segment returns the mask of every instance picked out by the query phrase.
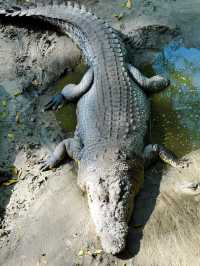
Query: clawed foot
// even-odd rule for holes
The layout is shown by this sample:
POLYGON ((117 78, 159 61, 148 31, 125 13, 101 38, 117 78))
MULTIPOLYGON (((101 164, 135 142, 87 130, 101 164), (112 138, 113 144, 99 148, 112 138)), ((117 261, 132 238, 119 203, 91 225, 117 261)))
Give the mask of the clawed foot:
POLYGON ((65 101, 65 98, 64 97, 61 93, 57 95, 52 97, 52 98, 44 107, 44 111, 53 110, 55 111, 61 108, 63 105, 65 101))
POLYGON ((191 163, 192 162, 188 159, 184 158, 182 159, 178 159, 176 162, 176 167, 180 168, 184 168, 189 167, 189 166, 191 163))
POLYGON ((48 161, 43 161, 39 162, 41 163, 40 169, 41 171, 45 171, 53 169, 55 167, 55 163, 54 165, 51 160, 46 160, 48 161))
POLYGON ((170 85, 170 80, 159 75, 157 75, 151 78, 152 80, 152 85, 153 83, 152 87, 154 87, 158 89, 158 90, 162 90, 166 88, 170 85))

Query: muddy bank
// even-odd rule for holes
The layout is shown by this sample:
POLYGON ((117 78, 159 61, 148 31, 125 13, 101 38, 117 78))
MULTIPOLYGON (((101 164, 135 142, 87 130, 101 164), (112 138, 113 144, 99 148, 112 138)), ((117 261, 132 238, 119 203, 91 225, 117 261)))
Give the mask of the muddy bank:
POLYGON ((63 137, 62 133, 54 117, 50 113, 43 117, 42 110, 46 101, 47 93, 43 98, 43 104, 39 103, 43 97, 39 97, 49 84, 58 79, 62 73, 66 73, 69 69, 74 67, 80 60, 80 52, 67 37, 51 31, 44 30, 36 26, 26 29, 19 25, 15 27, 3 24, 0 29, 0 61, 1 61, 0 74, 0 168, 11 173, 11 180, 15 185, 1 185, 0 190, 0 246, 6 248, 9 234, 16 229, 15 219, 19 218, 24 215, 40 189, 46 181, 48 175, 40 175, 37 165, 39 161, 47 155, 63 137), (72 52, 72 54, 66 53, 62 53, 64 49, 72 52))
POLYGON ((15 228, 10 235, 10 240, 6 246, 1 251, 1 259, 2 265, 53 265, 121 265, 191 265, 199 265, 199 214, 198 210, 199 202, 199 189, 194 186, 200 182, 199 177, 200 170, 199 165, 200 151, 196 151, 187 156, 193 162, 188 169, 182 170, 178 170, 170 168, 163 173, 161 164, 147 173, 144 188, 137 199, 135 211, 130 227, 126 253, 117 258, 103 253, 99 242, 95 235, 94 227, 90 219, 86 200, 77 188, 76 181, 76 177, 72 171, 72 167, 68 164, 49 174, 45 179, 31 206, 25 215, 15 221, 15 228))
MULTIPOLYGON (((16 28, 11 25, 1 27, 0 32, 0 104, 1 123, 0 132, 0 166, 5 169, 14 167, 19 170, 12 176, 18 180, 15 185, 0 187, 1 226, 0 230, 1 238, 0 264, 6 266, 23 265, 127 265, 166 265, 199 265, 198 236, 198 196, 182 194, 181 180, 199 182, 199 151, 188 156, 194 161, 188 170, 179 172, 171 169, 163 175, 161 165, 147 173, 145 186, 137 201, 135 214, 133 218, 126 254, 121 258, 112 257, 101 252, 101 247, 96 236, 88 211, 87 202, 76 186, 76 175, 73 164, 64 165, 54 172, 40 173, 39 164, 41 160, 46 159, 57 143, 71 134, 72 128, 63 129, 55 118, 54 114, 41 112, 44 105, 53 93, 54 88, 50 87, 48 91, 43 90, 61 75, 65 69, 71 68, 76 72, 75 66, 80 59, 80 52, 66 37, 50 31, 44 31, 30 24, 28 31, 20 25, 16 28), (185 209, 184 220, 181 216, 181 206, 185 209), (195 259, 191 264, 191 257, 195 259)), ((123 8, 121 1, 82 1, 95 9, 98 15, 105 17, 117 28, 125 32, 135 27, 150 24, 159 23, 180 27, 188 45, 199 46, 197 28, 199 17, 196 12, 198 5, 197 1, 192 5, 178 1, 135 1, 132 9, 123 8), (123 13, 123 18, 119 20, 115 15, 123 13)), ((145 63, 151 63, 155 55, 151 50, 144 50, 142 58, 140 50, 136 61, 138 65, 145 63)))

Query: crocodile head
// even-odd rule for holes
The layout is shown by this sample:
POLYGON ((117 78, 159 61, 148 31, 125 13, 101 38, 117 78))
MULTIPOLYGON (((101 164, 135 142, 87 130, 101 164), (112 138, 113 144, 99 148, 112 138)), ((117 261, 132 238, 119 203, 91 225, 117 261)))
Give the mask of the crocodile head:
POLYGON ((134 201, 134 197, 138 191, 143 181, 143 164, 142 160, 136 157, 128 160, 122 153, 118 153, 108 150, 102 155, 97 157, 97 159, 93 160, 86 164, 86 168, 81 170, 81 174, 85 181, 85 187, 87 192, 90 212, 96 228, 97 234, 100 238, 102 246, 105 252, 113 254, 120 253, 125 248, 128 229, 128 223, 132 213, 134 201))

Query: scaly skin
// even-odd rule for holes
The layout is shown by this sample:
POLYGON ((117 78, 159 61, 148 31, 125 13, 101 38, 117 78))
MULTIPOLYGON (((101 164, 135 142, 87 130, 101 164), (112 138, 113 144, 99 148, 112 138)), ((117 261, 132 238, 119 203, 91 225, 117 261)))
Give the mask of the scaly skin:
POLYGON ((134 197, 143 183, 144 159, 153 153, 159 155, 159 151, 153 145, 143 156, 144 144, 144 138, 147 132, 147 127, 150 113, 149 108, 149 103, 144 90, 152 91, 165 88, 170 83, 166 79, 159 77, 147 79, 136 69, 128 64, 125 45, 115 31, 106 23, 89 12, 84 7, 72 6, 69 2, 68 6, 42 6, 25 10, 0 10, 0 16, 12 16, 19 17, 28 16, 38 20, 48 22, 62 32, 66 33, 80 46, 89 67, 88 71, 79 85, 67 85, 60 94, 54 97, 46 106, 46 110, 56 109, 66 101, 79 99, 77 106, 77 126, 74 138, 65 140, 59 144, 52 156, 42 167, 43 171, 55 167, 66 154, 75 160, 79 160, 78 183, 82 190, 87 191, 88 199, 91 215, 104 250, 109 253, 116 254, 120 252, 125 248, 128 229, 128 224, 133 208, 134 197))

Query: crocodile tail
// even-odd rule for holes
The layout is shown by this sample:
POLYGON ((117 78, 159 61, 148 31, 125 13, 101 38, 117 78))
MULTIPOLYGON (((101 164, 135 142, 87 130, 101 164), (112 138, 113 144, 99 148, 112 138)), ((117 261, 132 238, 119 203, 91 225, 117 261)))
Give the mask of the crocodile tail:
POLYGON ((40 18, 40 19, 43 17, 55 19, 59 19, 64 21, 67 19, 66 15, 66 11, 79 11, 79 13, 87 13, 92 15, 91 10, 87 9, 84 5, 80 5, 77 3, 73 3, 69 1, 66 5, 64 4, 60 5, 56 4, 51 5, 39 4, 35 5, 37 6, 32 6, 32 5, 28 7, 12 6, 8 8, 2 9, 0 9, 0 16, 11 17, 29 17, 40 18))
POLYGON ((99 45, 100 41, 102 44, 106 38, 105 29, 105 25, 103 25, 103 21, 97 17, 84 7, 76 3, 67 2, 67 5, 38 5, 35 7, 31 6, 27 8, 22 7, 13 7, 6 9, 0 9, 0 17, 13 17, 17 19, 13 22, 15 23, 22 21, 24 21, 20 19, 25 19, 29 18, 37 21, 43 23, 43 22, 53 27, 53 29, 59 32, 66 34, 78 44, 82 51, 85 59, 88 64, 92 65, 96 57, 96 53, 94 52, 99 45), (100 31, 96 31, 97 27, 100 31))

